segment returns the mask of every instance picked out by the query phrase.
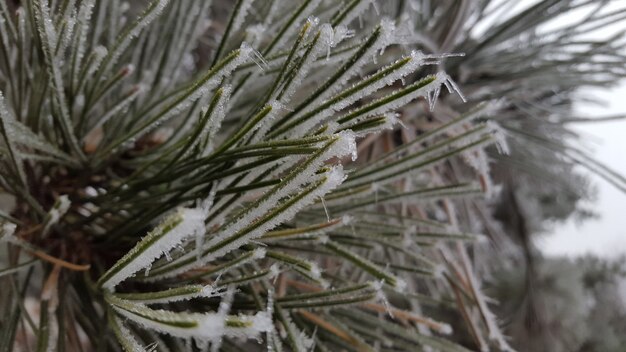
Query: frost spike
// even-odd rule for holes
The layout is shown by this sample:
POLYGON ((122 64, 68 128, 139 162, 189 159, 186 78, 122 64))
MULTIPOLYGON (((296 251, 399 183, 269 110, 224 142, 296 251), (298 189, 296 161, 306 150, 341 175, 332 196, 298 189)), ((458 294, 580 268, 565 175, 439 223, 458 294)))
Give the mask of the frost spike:
POLYGON ((401 107, 418 98, 427 94, 432 94, 432 92, 437 91, 444 80, 444 74, 439 74, 435 76, 429 76, 415 83, 397 91, 389 95, 350 112, 338 119, 339 124, 353 123, 355 119, 361 119, 372 116, 380 115, 401 107))
POLYGON ((161 256, 164 252, 168 251, 187 238, 193 236, 199 231, 204 231, 204 217, 202 209, 182 209, 169 217, 145 237, 132 249, 123 257, 114 264, 106 273, 102 275, 98 281, 98 285, 106 289, 111 290, 120 282, 130 277, 138 271, 151 265, 153 261, 161 256))
MULTIPOLYGON (((266 232, 281 223, 292 218, 298 210, 309 204, 338 186, 344 179, 342 168, 336 167, 316 180, 308 180, 312 183, 275 208, 263 209, 268 206, 261 202, 258 214, 249 218, 255 220, 238 221, 235 226, 225 226, 223 230, 208 242, 201 261, 196 261, 194 256, 184 256, 182 260, 164 268, 164 276, 170 276, 186 271, 190 268, 199 266, 213 259, 220 257, 233 250, 242 246, 251 240, 260 237, 266 232)), ((246 217, 257 212, 248 212, 246 217)), ((276 204, 275 200, 268 204, 276 204)), ((277 198, 283 198, 279 193, 277 198)))
MULTIPOLYGON (((293 121, 274 131, 270 136, 276 136, 282 134, 291 129, 298 127, 300 134, 304 134, 314 125, 332 115, 334 112, 339 111, 352 104, 356 101, 373 93, 386 86, 390 85, 397 80, 410 74, 423 64, 422 53, 415 51, 411 55, 401 59, 381 69, 376 73, 356 83, 351 87, 330 98, 320 105, 302 115, 293 121), (315 118, 311 123, 306 121, 315 118)), ((279 122, 284 123, 284 119, 279 122)))
POLYGON ((187 338, 193 338, 203 341, 212 341, 224 336, 246 338, 255 338, 268 329, 271 325, 271 318, 264 312, 260 312, 252 316, 239 315, 235 316, 230 315, 226 316, 219 313, 177 313, 164 310, 153 310, 143 305, 120 299, 107 293, 105 298, 115 311, 122 316, 147 328, 176 337, 187 338))
POLYGON ((355 75, 359 73, 359 69, 364 66, 372 55, 390 43, 389 38, 393 30, 393 25, 385 21, 383 21, 349 59, 327 80, 317 89, 304 100, 295 107, 293 112, 289 113, 278 122, 274 127, 279 127, 290 119, 296 117, 308 107, 317 101, 333 94, 340 89, 342 85, 355 75))

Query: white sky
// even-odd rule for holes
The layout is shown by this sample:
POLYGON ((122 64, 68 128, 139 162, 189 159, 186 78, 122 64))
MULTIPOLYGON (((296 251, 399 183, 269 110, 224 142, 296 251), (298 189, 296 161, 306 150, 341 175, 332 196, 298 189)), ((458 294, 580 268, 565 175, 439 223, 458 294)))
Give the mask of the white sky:
MULTIPOLYGON (((585 205, 600 215, 599 219, 589 220, 578 225, 573 219, 557 225, 547 234, 541 236, 537 244, 542 251, 549 255, 563 255, 574 256, 591 253, 606 257, 609 256, 626 255, 626 194, 622 192, 597 176, 591 174, 591 179, 598 191, 596 201, 585 205)), ((626 177, 626 119, 612 122, 579 124, 575 126, 587 142, 593 141, 593 154, 598 160, 626 177)), ((580 104, 577 108, 577 115, 584 117, 604 116, 620 114, 626 115, 626 80, 621 85, 608 91, 600 90, 584 92, 606 101, 605 106, 600 106, 580 104)), ((549 28, 565 26, 583 18, 589 9, 558 17, 544 28, 549 28)), ((626 30, 626 25, 623 21, 612 26, 586 34, 590 39, 605 38, 622 31, 626 30)), ((624 8, 626 0, 613 1, 602 9, 601 14, 624 8)), ((536 3, 539 0, 521 0, 510 9, 509 13, 522 10, 536 3)))
MULTIPOLYGON (((592 253, 604 256, 615 256, 626 253, 626 194, 617 189, 599 177, 592 175, 591 179, 598 188, 598 200, 586 206, 593 210, 600 214, 600 218, 577 224, 572 220, 556 226, 551 234, 541 239, 538 244, 544 253, 554 255, 579 255, 587 253, 592 253)), ((626 119, 612 122, 578 124, 576 128, 587 140, 595 141, 594 156, 601 162, 622 174, 626 176, 626 119)), ((580 117, 591 116, 602 116, 622 113, 626 114, 626 83, 608 92, 593 93, 607 101, 607 105, 603 107, 584 105, 578 107, 580 117)))

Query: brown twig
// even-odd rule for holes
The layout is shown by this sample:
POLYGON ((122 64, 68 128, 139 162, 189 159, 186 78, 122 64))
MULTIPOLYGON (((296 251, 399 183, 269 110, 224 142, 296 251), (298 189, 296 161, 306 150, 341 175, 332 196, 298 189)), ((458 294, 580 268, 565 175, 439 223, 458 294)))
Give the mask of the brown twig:
POLYGON ((374 303, 363 303, 360 305, 367 309, 380 313, 391 313, 395 319, 399 319, 412 322, 426 326, 441 333, 448 333, 449 326, 445 324, 437 322, 425 317, 420 316, 406 311, 391 307, 386 307, 382 305, 374 303))
POLYGON ((86 271, 90 269, 90 264, 74 264, 52 256, 40 250, 30 251, 32 250, 27 250, 28 253, 48 262, 60 267, 73 271, 86 271))
POLYGON ((301 310, 296 311, 306 319, 310 321, 316 325, 324 329, 340 338, 345 341, 358 348, 358 350, 363 350, 361 342, 343 330, 338 328, 325 320, 319 316, 313 313, 307 311, 301 310))

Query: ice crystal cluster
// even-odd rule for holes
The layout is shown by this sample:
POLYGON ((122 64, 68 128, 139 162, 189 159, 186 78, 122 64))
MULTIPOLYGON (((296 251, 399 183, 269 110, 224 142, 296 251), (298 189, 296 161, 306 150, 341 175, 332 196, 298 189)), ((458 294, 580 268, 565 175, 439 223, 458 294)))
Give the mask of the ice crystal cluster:
POLYGON ((491 118, 499 105, 466 103, 462 114, 451 113, 432 127, 399 146, 389 145, 373 154, 370 146, 380 137, 404 133, 416 110, 435 110, 441 94, 462 104, 465 98, 455 81, 442 68, 447 59, 461 54, 424 51, 420 35, 395 8, 425 9, 415 1, 240 0, 236 1, 162 0, 124 2, 117 0, 0 0, 0 190, 13 204, 0 209, 2 256, 0 306, 0 350, 253 351, 467 351, 459 342, 469 335, 481 350, 511 350, 477 278, 466 244, 484 239, 457 220, 456 203, 492 194, 485 148, 494 144, 507 151, 503 130, 491 118), (446 177, 440 169, 452 161, 476 170, 461 177, 446 177), (448 321, 455 310, 467 324, 448 321))

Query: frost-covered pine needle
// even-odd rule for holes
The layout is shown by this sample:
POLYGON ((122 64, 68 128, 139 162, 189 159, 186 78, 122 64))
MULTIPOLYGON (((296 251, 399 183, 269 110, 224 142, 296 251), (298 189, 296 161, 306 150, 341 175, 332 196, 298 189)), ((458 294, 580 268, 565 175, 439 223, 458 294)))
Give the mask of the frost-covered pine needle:
MULTIPOLYGON (((583 164, 625 190, 626 179, 569 143, 552 140, 571 135, 563 125, 580 85, 606 85, 609 77, 624 76, 618 37, 597 45, 581 36, 620 17, 622 12, 605 13, 590 2, 540 2, 517 14, 500 13, 495 0, 476 6, 454 1, 188 0, 67 0, 0 0, 0 246, 2 251, 0 309, 0 350, 92 350, 161 351, 219 350, 324 351, 414 350, 460 352, 469 349, 511 350, 495 304, 483 294, 480 275, 501 259, 490 250, 518 248, 492 215, 499 194, 533 200, 532 191, 518 192, 515 182, 527 182, 528 174, 557 178, 567 194, 580 195, 571 176, 574 162, 583 164), (552 29, 544 23, 576 9, 591 9, 585 21, 569 28, 552 29), (463 318, 452 333, 449 323, 463 318), (541 171, 543 157, 551 166, 541 171)), ((562 191, 525 185, 522 190, 541 188, 547 199, 562 191)), ((513 249, 506 263, 519 257, 513 249)))

